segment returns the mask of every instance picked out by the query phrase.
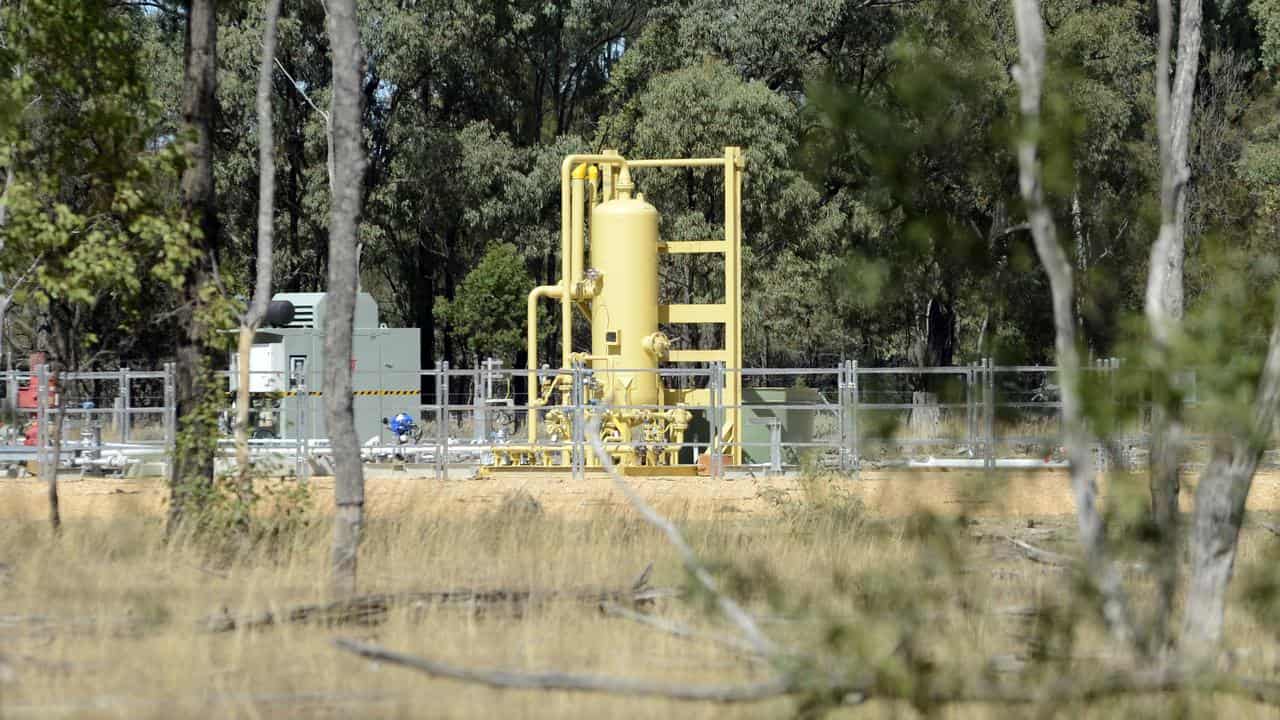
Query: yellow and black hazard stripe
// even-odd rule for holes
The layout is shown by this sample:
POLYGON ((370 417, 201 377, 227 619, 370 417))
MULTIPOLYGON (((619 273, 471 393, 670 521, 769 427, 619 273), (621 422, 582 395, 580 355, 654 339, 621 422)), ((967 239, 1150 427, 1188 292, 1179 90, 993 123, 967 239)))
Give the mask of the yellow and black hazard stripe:
MULTIPOLYGON (((297 391, 268 391, 264 392, 256 391, 252 395, 270 395, 278 397, 293 397, 301 394, 297 391)), ((318 396, 323 396, 321 391, 302 392, 303 395, 318 396)), ((225 395, 229 398, 234 398, 238 394, 234 391, 228 391, 225 395)))
MULTIPOLYGON (((359 390, 353 391, 353 395, 360 396, 412 396, 421 394, 421 390, 359 390)), ((302 392, 291 390, 289 391, 277 391, 269 393, 264 393, 284 397, 294 397, 300 395, 306 395, 317 397, 324 395, 322 391, 306 391, 302 392)), ((230 398, 235 396, 235 392, 228 392, 227 394, 230 398)))

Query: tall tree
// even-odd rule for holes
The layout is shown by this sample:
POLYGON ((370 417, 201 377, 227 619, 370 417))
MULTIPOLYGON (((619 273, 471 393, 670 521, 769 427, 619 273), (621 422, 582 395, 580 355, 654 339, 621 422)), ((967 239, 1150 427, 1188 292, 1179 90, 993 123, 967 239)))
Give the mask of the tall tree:
POLYGON ((238 378, 236 402, 236 448, 240 492, 243 498, 252 494, 252 482, 248 444, 250 385, 250 358, 254 335, 265 317, 270 302, 273 265, 273 242, 275 175, 274 138, 272 111, 272 95, 278 21, 282 0, 268 0, 264 21, 261 59, 256 94, 259 159, 259 177, 257 231, 257 250, 254 291, 250 304, 241 319, 238 342, 238 378))
MULTIPOLYGON (((1158 0, 1158 44, 1156 70, 1157 128, 1161 170, 1160 197, 1161 220, 1157 240, 1152 246, 1145 300, 1145 311, 1161 372, 1167 375, 1171 338, 1184 314, 1184 274, 1188 184, 1191 178, 1189 148, 1201 39, 1201 0, 1182 0, 1178 32, 1177 68, 1171 93, 1170 86, 1170 55, 1172 40, 1172 0, 1158 0)), ((1177 536, 1182 424, 1178 398, 1171 385, 1177 379, 1171 376, 1157 388, 1152 431, 1150 488, 1154 523, 1158 531, 1172 542, 1177 536)), ((1177 555, 1171 553, 1160 562, 1160 591, 1157 598, 1155 643, 1163 643, 1167 618, 1176 587, 1179 562, 1177 555)))
POLYGON ((1074 313, 1072 265, 1058 240, 1055 221, 1046 200, 1040 146, 1042 137, 1041 110, 1047 51, 1039 0, 1014 0, 1015 17, 1020 59, 1012 72, 1020 90, 1020 109, 1022 124, 1017 142, 1020 190, 1027 208, 1027 217, 1038 254, 1048 276, 1052 300, 1063 431, 1081 541, 1084 548, 1091 578, 1102 597, 1104 615, 1114 638, 1127 643, 1134 635, 1118 572, 1107 557, 1105 525, 1096 502, 1097 493, 1081 395, 1081 374, 1074 313))
POLYGON ((211 296, 216 292, 216 266, 220 232, 213 174, 213 127, 216 97, 217 35, 216 0, 188 0, 186 6, 182 114, 188 164, 181 178, 181 204, 189 220, 199 228, 197 243, 198 258, 186 272, 177 316, 180 328, 176 350, 175 402, 179 426, 178 448, 170 462, 170 502, 167 527, 171 533, 194 509, 191 502, 209 491, 213 483, 216 417, 204 407, 217 388, 211 373, 219 360, 210 341, 214 330, 207 312, 211 296))
POLYGON ((331 592, 337 596, 350 596, 356 591, 357 555, 362 533, 364 489, 359 440, 355 432, 352 401, 353 329, 358 279, 357 236, 360 220, 365 167, 361 115, 363 59, 355 0, 328 0, 328 26, 333 68, 331 118, 334 180, 331 195, 328 284, 326 296, 324 394, 327 411, 327 425, 334 465, 336 506, 331 561, 331 592))

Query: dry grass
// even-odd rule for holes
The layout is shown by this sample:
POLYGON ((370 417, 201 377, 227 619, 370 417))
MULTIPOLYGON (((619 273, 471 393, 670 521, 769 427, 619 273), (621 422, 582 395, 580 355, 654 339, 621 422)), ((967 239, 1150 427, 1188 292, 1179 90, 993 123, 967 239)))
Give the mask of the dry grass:
MULTIPOLYGON (((517 618, 505 610, 480 613, 459 609, 395 610, 384 623, 370 627, 289 626, 214 635, 196 631, 200 618, 216 611, 253 612, 322 598, 329 525, 318 511, 307 526, 239 550, 212 551, 191 541, 164 546, 157 506, 150 493, 92 496, 114 511, 72 514, 60 539, 51 538, 33 504, 18 518, 12 512, 16 483, 7 483, 0 494, 10 511, 0 530, 0 632, 0 716, 7 717, 651 717, 780 717, 797 710, 793 700, 731 707, 539 692, 498 692, 433 679, 345 655, 331 647, 332 637, 349 636, 464 664, 522 669, 554 669, 691 682, 745 681, 762 676, 759 666, 709 644, 670 637, 583 606, 557 603, 517 618)), ((919 661, 974 672, 991 656, 1025 653, 1029 636, 1039 636, 1044 653, 1072 653, 1082 673, 1095 664, 1097 627, 1087 619, 1077 626, 1072 646, 1046 630, 1064 627, 1020 618, 1011 610, 1042 606, 1060 614, 1088 614, 1064 570, 1028 563, 997 536, 1021 533, 1061 553, 1074 551, 1069 515, 1005 516, 965 517, 966 503, 938 505, 950 514, 881 517, 874 496, 850 482, 729 483, 679 481, 728 498, 721 506, 676 494, 673 483, 645 485, 739 598, 767 620, 766 629, 781 643, 818 650, 837 664, 877 664, 887 672, 905 672, 900 650, 906 638, 919 661)), ((654 563, 653 585, 683 585, 684 575, 672 550, 628 509, 613 502, 590 502, 566 483, 522 481, 527 497, 511 495, 511 480, 453 484, 411 483, 375 502, 359 569, 368 593, 453 588, 628 586, 649 561, 654 563), (483 498, 464 512, 458 497, 483 498)), ((1147 698, 1035 710, 965 706, 944 711, 953 717, 1165 715, 1174 710, 1271 718, 1270 711, 1236 700, 1147 698)), ((663 602, 655 611, 708 630, 727 629, 693 598, 663 602)), ((1231 612, 1231 634, 1242 645, 1272 645, 1270 631, 1238 607, 1231 612)), ((913 717, 918 713, 905 703, 879 702, 836 714, 840 717, 913 717)), ((1277 540, 1263 530, 1248 531, 1240 562, 1259 565, 1277 540)), ((1254 652, 1242 667, 1253 675, 1273 676, 1276 652, 1254 652)), ((899 489, 959 476, 899 477, 899 489)), ((69 500, 98 486, 70 483, 63 489, 69 500)))

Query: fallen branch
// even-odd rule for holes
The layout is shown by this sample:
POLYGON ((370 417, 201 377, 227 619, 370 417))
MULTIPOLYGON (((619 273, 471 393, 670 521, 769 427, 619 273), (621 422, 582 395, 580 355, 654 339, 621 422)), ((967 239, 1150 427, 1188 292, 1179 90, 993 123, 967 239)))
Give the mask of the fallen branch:
MULTIPOLYGON (((1078 566, 1078 561, 1071 556, 1044 549, 1009 536, 1004 536, 1005 539, 1020 551, 1028 559, 1038 563, 1056 567, 1072 568, 1078 566)), ((1112 566, 1117 569, 1140 573, 1150 572, 1151 568, 1146 562, 1129 562, 1125 563, 1113 562, 1112 566)))
POLYGON ((470 609, 505 609, 517 614, 553 602, 573 602, 597 606, 603 603, 626 603, 636 606, 645 606, 660 599, 678 597, 681 591, 671 588, 640 588, 623 590, 588 589, 568 591, 548 591, 503 589, 485 590, 460 589, 456 590, 364 595, 330 602, 298 605, 276 612, 268 611, 236 617, 224 611, 200 620, 199 627, 207 632, 227 632, 239 629, 258 629, 284 624, 375 624, 382 621, 393 608, 460 607, 470 609))
POLYGON ((1274 535, 1280 536, 1280 526, 1272 523, 1258 521, 1255 524, 1274 535))
POLYGON ((588 692, 630 696, 653 697, 676 700, 727 703, 756 702, 794 693, 793 683, 782 677, 757 683, 733 685, 696 685, 558 672, 517 672, 493 669, 465 668, 434 660, 399 653, 349 639, 339 638, 334 641, 338 648, 372 660, 408 667, 435 677, 452 679, 499 689, 522 689, 588 692))
MULTIPOLYGON (((835 676, 825 683, 812 678, 803 684, 786 675, 757 683, 733 685, 694 685, 559 672, 517 672, 504 670, 467 668, 421 657, 404 654, 354 640, 339 638, 334 641, 338 648, 372 660, 414 669, 434 677, 456 680, 497 689, 555 690, 630 696, 654 697, 682 701, 729 703, 751 703, 790 695, 819 693, 838 700, 837 704, 854 705, 873 698, 921 701, 937 705, 970 703, 1000 705, 1036 705, 1048 703, 1082 703, 1118 697, 1176 693, 1223 694, 1243 697, 1266 705, 1280 705, 1280 684, 1257 679, 1185 669, 1126 670, 1122 668, 1099 672, 1095 678, 1081 678, 1075 674, 1057 675, 1049 683, 1035 682, 1041 677, 1030 664, 1025 674, 1010 666, 1004 682, 982 682, 969 686, 942 683, 938 688, 925 691, 892 683, 884 687, 873 680, 848 683, 835 676)), ((1004 658, 995 658, 995 670, 1004 658)))
POLYGON ((60 634, 85 635, 105 632, 114 637, 135 637, 141 634, 147 624, 138 618, 124 617, 103 617, 87 616, 67 618, 39 615, 0 615, 0 634, 12 637, 33 636, 52 636, 60 634))
POLYGON ((605 614, 629 620, 650 627, 679 638, 705 641, 719 646, 737 654, 759 659, 759 655, 750 643, 736 636, 698 631, 678 621, 667 618, 656 617, 645 613, 635 611, 611 602, 601 603, 600 608, 605 614))
POLYGON ((1056 567, 1072 567, 1076 565, 1076 561, 1067 555, 1043 549, 1026 542, 1010 536, 1004 536, 1004 539, 1020 551, 1027 558, 1038 563, 1056 567))

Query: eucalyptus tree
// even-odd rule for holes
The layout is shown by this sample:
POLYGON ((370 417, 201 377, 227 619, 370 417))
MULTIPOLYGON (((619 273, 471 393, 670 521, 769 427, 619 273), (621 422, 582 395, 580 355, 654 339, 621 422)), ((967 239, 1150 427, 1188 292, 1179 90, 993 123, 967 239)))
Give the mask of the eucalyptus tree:
POLYGON ((239 473, 239 488, 243 500, 253 495, 248 443, 251 375, 250 359, 254 336, 266 315, 271 296, 273 265, 274 199, 275 191, 275 139, 273 129, 272 100, 278 18, 282 0, 268 0, 264 19, 262 50, 256 96, 256 112, 258 121, 259 169, 257 245, 253 296, 241 319, 238 342, 238 377, 236 403, 236 456, 239 473))
POLYGON ((215 339, 218 323, 219 292, 215 269, 222 242, 213 172, 214 118, 216 102, 217 24, 216 0, 188 0, 185 6, 186 21, 183 72, 181 143, 187 160, 180 181, 181 206, 189 224, 199 229, 191 236, 196 254, 186 270, 176 314, 179 329, 175 351, 176 364, 175 401, 179 427, 177 448, 169 464, 170 497, 167 528, 171 532, 185 520, 202 498, 212 493, 217 430, 216 411, 209 407, 219 389, 212 372, 222 364, 215 339))
POLYGON ((358 279, 357 237, 363 201, 363 177, 367 164, 361 120, 361 71, 363 55, 355 0, 329 0, 327 21, 333 66, 331 117, 334 177, 330 215, 329 264, 324 331, 324 395, 327 412, 326 423, 333 453, 335 481, 335 508, 330 580, 331 592, 338 597, 355 594, 357 575, 357 556, 363 528, 364 482, 359 440, 355 431, 352 399, 353 331, 358 279))

